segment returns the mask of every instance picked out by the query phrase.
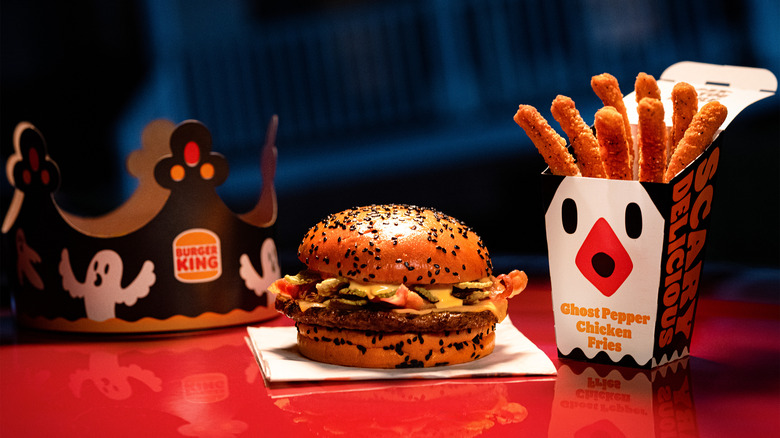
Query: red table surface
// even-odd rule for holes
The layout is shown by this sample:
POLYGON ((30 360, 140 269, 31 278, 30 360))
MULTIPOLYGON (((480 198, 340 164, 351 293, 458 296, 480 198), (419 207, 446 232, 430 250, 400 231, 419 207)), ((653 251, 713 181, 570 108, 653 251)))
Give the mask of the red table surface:
MULTIPOLYGON (((222 438, 268 436, 401 436, 483 436, 662 437, 775 436, 780 426, 780 307, 776 301, 778 290, 763 292, 776 298, 760 302, 731 300, 703 291, 698 307, 690 357, 651 372, 557 359, 549 279, 532 277, 529 288, 510 303, 510 316, 515 325, 553 360, 558 369, 558 376, 517 378, 501 377, 471 379, 264 384, 260 371, 245 341, 246 327, 239 327, 165 336, 112 337, 47 333, 14 328, 9 314, 3 317, 4 344, 0 348, 0 437, 140 436, 222 438)), ((715 278, 713 288, 733 294, 733 286, 715 278)), ((262 324, 271 326, 292 325, 281 315, 262 324)))

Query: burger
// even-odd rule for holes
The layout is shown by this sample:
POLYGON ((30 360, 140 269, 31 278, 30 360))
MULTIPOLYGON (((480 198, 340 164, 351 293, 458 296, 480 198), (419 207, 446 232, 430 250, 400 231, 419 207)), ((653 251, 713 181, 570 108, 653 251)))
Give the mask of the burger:
POLYGON ((517 270, 494 277, 490 256, 480 237, 461 221, 433 209, 409 205, 371 205, 349 209, 330 215, 309 229, 298 248, 298 258, 307 268, 294 275, 287 275, 273 283, 269 290, 276 294, 275 308, 295 321, 298 347, 301 354, 312 360, 339 365, 374 368, 429 367, 469 362, 489 355, 494 349, 496 324, 506 318, 508 299, 522 291, 527 283, 527 275, 517 270))

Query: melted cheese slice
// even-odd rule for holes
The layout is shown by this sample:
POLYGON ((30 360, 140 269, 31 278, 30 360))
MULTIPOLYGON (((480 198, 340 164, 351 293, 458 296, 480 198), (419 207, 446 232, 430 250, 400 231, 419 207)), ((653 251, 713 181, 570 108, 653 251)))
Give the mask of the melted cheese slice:
MULTIPOLYGON (((496 302, 489 300, 483 300, 471 305, 464 305, 462 299, 452 296, 452 286, 444 285, 425 286, 428 291, 439 299, 434 308, 419 310, 404 308, 393 309, 392 311, 397 313, 426 314, 433 312, 440 312, 444 311, 457 312, 474 312, 491 311, 497 318, 499 322, 503 320, 507 313, 507 300, 500 300, 496 302)), ((350 281, 349 288, 362 290, 367 294, 367 298, 372 299, 387 292, 396 290, 400 285, 386 284, 370 284, 353 281, 350 281)), ((325 307, 325 304, 301 300, 296 300, 302 312, 314 307, 325 307)))
POLYGON ((350 281, 348 288, 353 289, 357 289, 366 292, 368 298, 371 299, 375 298, 377 295, 381 295, 384 293, 395 291, 399 287, 398 285, 384 284, 370 284, 353 281, 350 281))
MULTIPOLYGON (((496 302, 488 300, 484 300, 472 305, 457 305, 446 307, 440 307, 441 301, 437 303, 437 307, 428 309, 419 310, 402 308, 398 309, 394 309, 391 311, 398 313, 408 313, 420 315, 435 312, 447 311, 452 312, 474 312, 491 311, 497 318, 499 322, 503 321, 507 314, 508 303, 506 299, 496 302)), ((457 300, 463 302, 455 298, 457 300)))
POLYGON ((322 303, 320 303, 302 300, 296 300, 296 302, 299 306, 299 307, 303 313, 304 312, 310 308, 315 307, 327 307, 322 303))

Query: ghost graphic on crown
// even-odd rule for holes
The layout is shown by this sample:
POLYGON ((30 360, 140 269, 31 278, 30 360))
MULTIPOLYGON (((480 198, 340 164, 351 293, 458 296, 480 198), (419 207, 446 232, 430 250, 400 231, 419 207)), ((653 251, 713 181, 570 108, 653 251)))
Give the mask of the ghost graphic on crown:
POLYGON ((18 279, 20 284, 26 280, 34 287, 41 291, 44 287, 43 281, 36 269, 36 265, 40 264, 41 258, 39 254, 32 248, 28 246, 23 229, 19 228, 16 233, 17 265, 17 271, 18 279))
POLYGON ((121 303, 130 306, 134 305, 137 300, 146 296, 149 292, 156 279, 154 272, 154 264, 150 261, 145 261, 140 273, 127 287, 122 287, 121 282, 123 275, 123 261, 115 251, 109 250, 102 250, 95 254, 88 267, 84 282, 79 282, 73 273, 67 248, 63 249, 59 269, 62 279, 63 288, 74 298, 83 298, 87 317, 96 321, 104 321, 115 317, 116 304, 121 303))
POLYGON ((240 258, 240 276, 245 282, 246 287, 254 292, 257 296, 261 296, 266 293, 267 289, 281 274, 278 261, 278 257, 275 243, 272 238, 268 238, 262 243, 260 254, 261 259, 262 275, 257 272, 252 264, 248 255, 242 254, 240 258))

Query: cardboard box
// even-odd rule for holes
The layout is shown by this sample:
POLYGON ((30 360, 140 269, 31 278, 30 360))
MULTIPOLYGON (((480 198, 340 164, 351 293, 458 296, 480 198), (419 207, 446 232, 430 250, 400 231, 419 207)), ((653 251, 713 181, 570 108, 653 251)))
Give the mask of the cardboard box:
POLYGON ((549 431, 549 436, 586 437, 694 437, 699 436, 688 357, 652 370, 617 367, 564 360, 558 370, 549 431))
POLYGON ((160 119, 149 124, 142 135, 142 147, 128 157, 128 171, 140 180, 136 192, 115 210, 101 217, 81 217, 62 210, 54 196, 61 177, 59 168, 49 156, 43 135, 29 122, 19 123, 14 134, 14 152, 7 161, 8 179, 16 189, 2 226, 4 253, 3 261, 12 294, 15 316, 20 324, 37 328, 63 331, 114 333, 160 332, 209 328, 254 322, 276 316, 274 297, 265 288, 281 276, 274 237, 277 207, 273 182, 276 164, 276 118, 271 121, 261 160, 263 187, 256 208, 240 216, 231 211, 217 195, 216 188, 229 176, 226 158, 212 151, 211 136, 207 128, 197 121, 186 121, 178 125, 160 119))
MULTIPOLYGON (((546 229, 558 352, 560 357, 643 368, 653 368, 689 354, 709 221, 714 196, 722 139, 716 133, 716 140, 692 163, 667 184, 579 177, 561 177, 545 172, 542 176, 546 229)), ((696 86, 701 106, 708 101, 717 100, 727 107, 729 113, 721 131, 748 105, 774 93, 778 82, 771 72, 761 69, 682 62, 669 67, 658 80, 667 119, 666 126, 671 127, 671 91, 675 83, 683 81, 696 86)), ((624 98, 631 123, 636 130, 636 100, 633 92, 624 98)))

